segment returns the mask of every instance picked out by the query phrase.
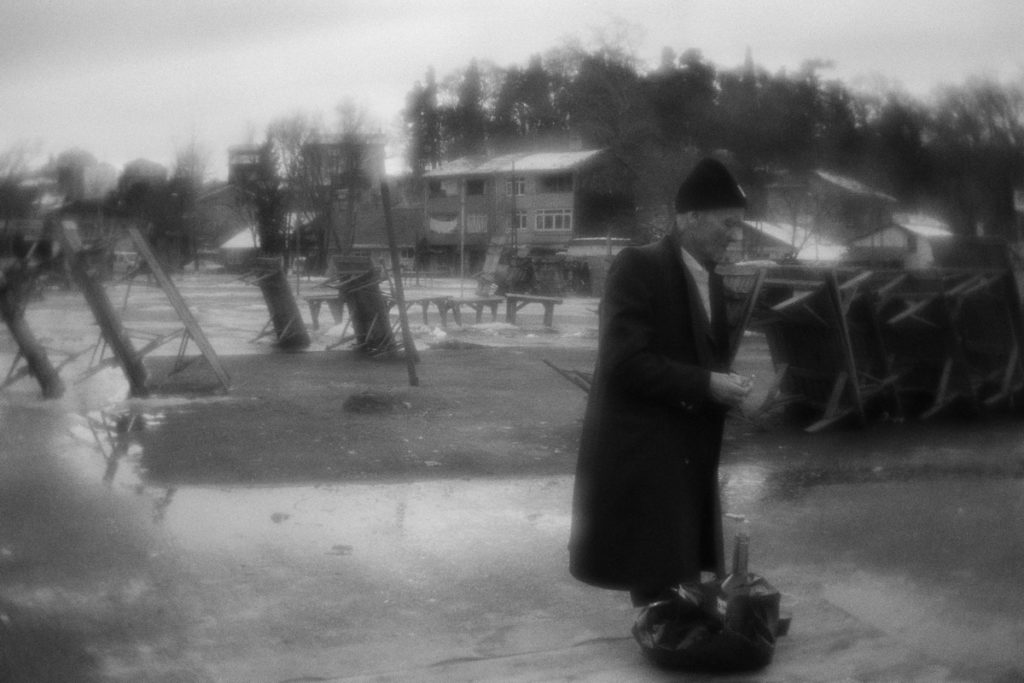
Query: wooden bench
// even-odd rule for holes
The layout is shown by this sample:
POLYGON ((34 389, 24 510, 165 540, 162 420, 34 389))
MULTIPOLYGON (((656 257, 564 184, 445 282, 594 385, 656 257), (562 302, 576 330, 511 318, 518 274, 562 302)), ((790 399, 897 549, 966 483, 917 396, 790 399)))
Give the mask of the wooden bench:
POLYGON ((517 311, 529 304, 536 303, 543 305, 544 309, 544 325, 547 327, 552 327, 554 310, 555 305, 563 303, 563 299, 556 297, 541 296, 521 294, 506 294, 506 321, 511 324, 515 324, 517 311))
MULTIPOLYGON (((420 306, 422 309, 422 314, 424 326, 428 324, 428 312, 430 307, 435 305, 440 315, 442 326, 447 326, 447 313, 449 306, 450 297, 446 296, 438 296, 434 297, 424 297, 404 300, 406 313, 414 306, 420 306)), ((397 300, 392 297, 388 297, 388 304, 389 308, 397 305, 397 300)))
POLYGON ((434 280, 451 277, 451 273, 443 270, 420 270, 402 267, 401 273, 403 284, 419 286, 421 284, 421 280, 426 283, 433 284, 434 280))
POLYGON ((475 319, 476 323, 481 323, 484 308, 490 308, 492 315, 492 321, 497 320, 497 311, 499 304, 505 301, 505 297, 495 296, 482 296, 480 297, 458 299, 450 299, 448 303, 448 309, 453 313, 453 318, 458 325, 462 326, 461 313, 461 307, 466 306, 475 311, 475 319))
POLYGON ((319 315, 322 305, 326 302, 328 305, 336 324, 341 323, 343 318, 344 310, 343 298, 338 292, 321 294, 309 295, 304 297, 309 307, 312 325, 313 330, 319 329, 319 315))

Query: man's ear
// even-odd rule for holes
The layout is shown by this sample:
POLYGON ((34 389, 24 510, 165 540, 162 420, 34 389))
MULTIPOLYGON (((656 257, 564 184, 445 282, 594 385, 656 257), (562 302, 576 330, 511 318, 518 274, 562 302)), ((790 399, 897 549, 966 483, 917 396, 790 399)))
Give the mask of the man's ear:
POLYGON ((688 211, 688 212, 676 214, 676 225, 683 228, 696 223, 700 215, 699 211, 688 211))

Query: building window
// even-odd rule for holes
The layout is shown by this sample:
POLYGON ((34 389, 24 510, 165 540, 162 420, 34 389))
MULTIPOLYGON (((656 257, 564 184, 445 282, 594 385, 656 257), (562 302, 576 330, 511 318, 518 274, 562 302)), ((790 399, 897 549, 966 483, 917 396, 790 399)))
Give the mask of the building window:
POLYGON ((451 197, 458 196, 458 181, 454 179, 443 179, 441 180, 429 180, 428 185, 429 197, 434 198, 451 197))
POLYGON ((550 175, 541 177, 540 182, 541 192, 546 193, 567 193, 572 192, 573 186, 573 181, 572 174, 567 174, 550 175))
POLYGON ((466 195, 469 196, 477 196, 484 195, 486 182, 484 179, 468 179, 465 181, 466 195))
POLYGON ((506 180, 506 196, 521 196, 525 195, 525 177, 514 177, 506 180))
POLYGON ((535 224, 536 231, 571 231, 573 212, 571 209, 556 209, 554 210, 541 210, 537 212, 535 224))
POLYGON ((513 218, 513 228, 520 231, 527 230, 529 226, 528 221, 528 212, 523 210, 515 210, 513 218))
POLYGON ((485 214, 471 214, 466 215, 466 234, 483 233, 487 233, 488 216, 485 214))

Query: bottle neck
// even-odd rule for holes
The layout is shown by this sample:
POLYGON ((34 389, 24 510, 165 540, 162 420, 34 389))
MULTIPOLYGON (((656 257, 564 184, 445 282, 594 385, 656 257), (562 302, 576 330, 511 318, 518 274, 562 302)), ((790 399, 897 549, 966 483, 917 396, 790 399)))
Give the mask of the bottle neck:
POLYGON ((736 576, 745 576, 748 572, 749 537, 744 533, 740 533, 736 537, 733 554, 732 563, 732 574, 736 576))

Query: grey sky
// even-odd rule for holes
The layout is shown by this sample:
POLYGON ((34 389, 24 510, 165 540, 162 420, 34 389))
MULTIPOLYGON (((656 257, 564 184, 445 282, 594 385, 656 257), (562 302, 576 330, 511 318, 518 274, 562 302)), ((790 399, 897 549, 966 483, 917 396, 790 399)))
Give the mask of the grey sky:
POLYGON ((348 97, 365 106, 386 126, 402 108, 406 94, 432 64, 440 77, 476 58, 505 66, 525 63, 530 55, 547 51, 572 34, 585 42, 619 18, 635 28, 637 55, 653 67, 664 45, 680 52, 694 46, 723 68, 738 65, 749 46, 756 62, 772 70, 794 69, 807 58, 826 58, 837 63, 831 75, 850 82, 877 74, 924 97, 939 83, 961 83, 967 75, 982 74, 1013 80, 1024 75, 1024 2, 1017 0, 648 0, 509 1, 267 0, 5 0, 0 6, 0 151, 22 140, 40 139, 47 154, 78 146, 117 166, 140 156, 168 164, 175 149, 194 137, 211 150, 216 173, 222 173, 227 145, 245 141, 251 130, 259 138, 269 120, 301 110, 333 119, 336 104, 348 97))

